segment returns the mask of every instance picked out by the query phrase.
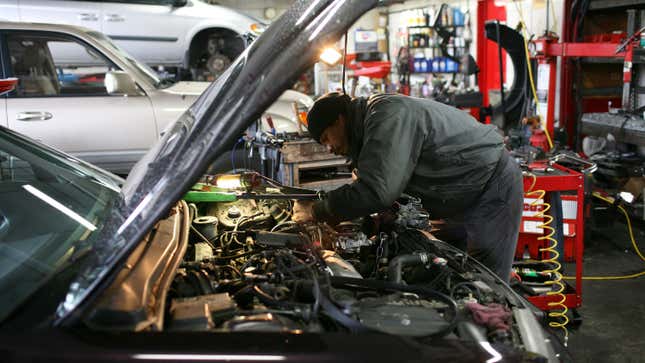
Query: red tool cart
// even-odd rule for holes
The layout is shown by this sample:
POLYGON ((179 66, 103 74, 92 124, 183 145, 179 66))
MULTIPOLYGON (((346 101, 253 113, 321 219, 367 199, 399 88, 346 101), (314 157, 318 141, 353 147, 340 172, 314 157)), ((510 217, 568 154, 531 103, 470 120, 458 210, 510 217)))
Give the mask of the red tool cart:
MULTIPOLYGON (((524 189, 525 193, 532 191, 543 191, 543 193, 530 193, 525 196, 524 208, 515 258, 519 262, 530 260, 535 261, 542 261, 549 258, 543 249, 550 247, 551 241, 542 238, 548 232, 543 226, 548 219, 539 213, 551 199, 551 194, 555 192, 561 192, 562 229, 563 241, 557 241, 564 244, 560 249, 560 261, 575 262, 575 284, 573 288, 567 284, 565 289, 562 293, 566 299, 563 304, 570 308, 575 308, 581 306, 581 301, 584 224, 584 173, 592 172, 596 165, 567 155, 559 155, 549 160, 535 163, 528 165, 524 178, 524 189), (576 164, 583 163, 588 167, 580 172, 565 167, 558 162, 566 158, 575 160, 576 164)), ((538 294, 534 296, 527 296, 528 300, 542 310, 552 310, 548 303, 559 301, 563 297, 556 295, 538 294)), ((551 206, 551 210, 546 212, 549 216, 553 211, 555 206, 551 206)), ((555 228, 555 220, 550 226, 555 228)))

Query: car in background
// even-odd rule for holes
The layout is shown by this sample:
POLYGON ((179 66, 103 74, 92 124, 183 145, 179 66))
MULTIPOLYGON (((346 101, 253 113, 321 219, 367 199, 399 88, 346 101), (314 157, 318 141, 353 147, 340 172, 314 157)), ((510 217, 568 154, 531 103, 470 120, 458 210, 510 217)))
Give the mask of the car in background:
MULTIPOLYGON (((2 50, 0 76, 19 78, 19 86, 0 103, 0 124, 8 127, 113 172, 127 173, 157 140, 164 130, 182 114, 208 86, 210 82, 176 82, 161 78, 150 68, 125 51, 100 32, 74 26, 7 22, 0 22, 0 37, 2 50)), ((271 116, 278 131, 296 131, 300 121, 294 110, 293 102, 306 109, 313 103, 310 97, 295 91, 287 91, 266 113, 271 116)))
POLYGON ((212 5, 200 0, 97 0, 91 1, 61 0, 0 0, 0 20, 54 23, 82 26, 106 34, 125 50, 144 63, 154 66, 178 67, 190 71, 193 80, 211 81, 219 76, 228 66, 245 48, 245 41, 242 36, 250 32, 258 34, 265 26, 261 22, 239 12, 222 6, 212 5))

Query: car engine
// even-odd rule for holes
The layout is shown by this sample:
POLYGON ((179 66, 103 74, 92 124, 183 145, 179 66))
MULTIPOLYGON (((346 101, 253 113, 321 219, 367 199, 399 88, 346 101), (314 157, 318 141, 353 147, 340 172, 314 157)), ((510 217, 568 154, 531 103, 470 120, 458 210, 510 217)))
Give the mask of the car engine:
POLYGON ((267 194, 224 202, 197 202, 189 204, 191 225, 189 245, 169 291, 164 329, 169 331, 262 332, 300 333, 307 332, 376 332, 421 338, 453 338, 494 345, 499 348, 535 350, 525 343, 539 326, 526 329, 519 324, 528 310, 508 287, 463 252, 433 238, 429 219, 419 200, 404 195, 388 210, 370 217, 333 226, 323 223, 298 224, 290 220, 293 202, 276 189, 267 194))

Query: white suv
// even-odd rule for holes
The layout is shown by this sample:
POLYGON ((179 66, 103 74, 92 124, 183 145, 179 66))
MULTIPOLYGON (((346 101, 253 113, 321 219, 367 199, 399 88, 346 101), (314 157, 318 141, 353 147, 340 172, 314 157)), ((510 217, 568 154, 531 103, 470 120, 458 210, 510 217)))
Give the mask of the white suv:
POLYGON ((0 0, 0 19, 5 20, 27 22, 42 22, 83 26, 106 34, 130 54, 149 65, 159 65, 177 67, 191 71, 193 79, 211 81, 227 68, 231 60, 235 59, 245 47, 245 42, 240 35, 261 31, 264 25, 257 20, 225 7, 213 5, 197 0, 98 0, 90 1, 68 0, 0 0))
MULTIPOLYGON (((0 78, 15 77, 20 80, 16 91, 0 98, 0 124, 114 172, 126 173, 157 140, 164 130, 182 114, 211 83, 205 82, 174 82, 161 79, 148 67, 126 53, 101 33, 80 27, 48 24, 0 22, 0 78)), ((267 119, 270 115, 276 132, 293 132, 298 130, 299 117, 296 110, 309 108, 313 103, 310 97, 295 91, 286 91, 262 118, 264 129, 269 129, 267 119)))

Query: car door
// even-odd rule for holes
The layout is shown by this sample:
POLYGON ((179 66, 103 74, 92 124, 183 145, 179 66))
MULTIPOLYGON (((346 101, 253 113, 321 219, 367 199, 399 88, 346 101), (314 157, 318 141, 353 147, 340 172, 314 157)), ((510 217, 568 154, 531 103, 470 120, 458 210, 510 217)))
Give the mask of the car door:
POLYGON ((190 28, 198 19, 181 15, 188 10, 183 7, 174 7, 171 0, 104 0, 103 5, 103 32, 115 41, 128 52, 146 63, 153 65, 166 64, 180 64, 183 58, 185 49, 184 42, 190 28))
POLYGON ((96 30, 101 31, 101 5, 100 1, 94 1, 78 0, 74 1, 54 0, 49 0, 45 1, 39 0, 19 0, 19 11, 20 21, 27 22, 34 22, 64 24, 81 26, 96 30))
POLYGON ((9 74, 19 78, 19 86, 7 99, 7 118, 9 127, 33 138, 115 172, 125 172, 143 155, 156 139, 157 132, 151 102, 143 93, 139 96, 108 95, 104 82, 106 72, 119 69, 94 48, 77 38, 69 35, 53 32, 17 31, 7 31, 4 35, 8 52, 9 74))
POLYGON ((6 100, 6 96, 0 96, 0 125, 6 127, 8 127, 7 120, 6 100))

